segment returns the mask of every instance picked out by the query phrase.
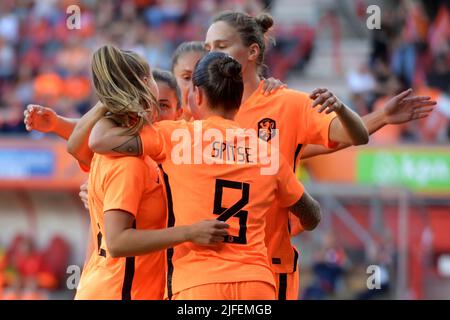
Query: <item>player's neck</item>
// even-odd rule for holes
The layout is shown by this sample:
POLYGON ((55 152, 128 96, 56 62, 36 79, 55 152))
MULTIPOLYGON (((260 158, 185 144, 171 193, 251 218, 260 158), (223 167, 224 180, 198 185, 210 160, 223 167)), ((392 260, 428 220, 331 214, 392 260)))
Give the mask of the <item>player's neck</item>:
POLYGON ((244 90, 242 99, 242 103, 243 103, 256 91, 259 86, 261 80, 257 73, 253 71, 248 73, 250 74, 247 76, 244 75, 244 90))
POLYGON ((218 109, 212 109, 206 108, 206 111, 205 109, 204 113, 203 119, 206 119, 210 117, 221 117, 225 119, 232 120, 234 120, 237 110, 224 110, 220 108, 218 109))

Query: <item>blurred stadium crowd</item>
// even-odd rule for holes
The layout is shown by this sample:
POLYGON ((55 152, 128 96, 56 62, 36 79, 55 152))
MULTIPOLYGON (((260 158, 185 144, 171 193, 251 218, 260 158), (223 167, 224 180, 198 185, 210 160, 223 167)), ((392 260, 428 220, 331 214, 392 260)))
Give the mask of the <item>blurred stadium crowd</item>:
POLYGON ((348 85, 352 95, 352 106, 359 114, 363 115, 375 109, 382 108, 387 99, 397 94, 402 90, 409 87, 415 88, 417 94, 428 95, 438 102, 438 109, 429 118, 403 126, 392 126, 383 130, 370 138, 373 143, 388 144, 397 143, 401 141, 414 141, 428 143, 444 143, 449 141, 450 133, 449 121, 450 117, 450 1, 399 1, 382 11, 381 29, 373 31, 371 35, 371 51, 368 63, 363 65, 348 75, 348 85))
MULTIPOLYGON (((100 44, 111 42, 123 48, 135 50, 144 56, 154 66, 169 70, 171 54, 179 43, 188 40, 199 40, 199 35, 203 34, 211 17, 220 10, 233 8, 255 13, 270 7, 271 1, 189 1, 128 0, 124 1, 80 1, 82 29, 78 31, 68 30, 65 25, 67 16, 65 9, 74 1, 19 1, 7 0, 0 3, 0 110, 1 114, 0 133, 15 133, 26 132, 22 123, 22 114, 25 104, 32 102, 54 107, 58 113, 71 117, 77 117, 88 109, 94 101, 89 78, 90 53, 100 44)), ((393 142, 403 139, 437 142, 447 141, 449 136, 448 121, 450 114, 449 96, 450 90, 450 35, 449 8, 445 3, 427 11, 423 7, 421 2, 400 1, 392 10, 384 10, 382 17, 382 28, 372 33, 372 52, 367 64, 350 73, 348 79, 349 88, 352 93, 352 106, 363 115, 381 106, 386 96, 393 95, 406 86, 412 86, 424 94, 432 95, 440 101, 442 117, 438 114, 420 123, 420 129, 414 128, 417 124, 404 127, 394 127, 380 135, 375 136, 374 141, 393 142)), ((275 37, 277 44, 267 58, 269 69, 274 76, 284 79, 289 69, 295 71, 307 61, 312 50, 314 38, 313 26, 298 25, 284 29, 279 21, 275 37)), ((354 8, 357 14, 359 6, 357 0, 354 8)))
POLYGON ((40 250, 36 246, 32 238, 19 233, 12 241, 8 249, 6 250, 0 248, 0 300, 15 300, 19 299, 30 300, 38 300, 48 298, 45 292, 60 289, 65 283, 66 269, 68 264, 70 253, 70 248, 66 241, 60 236, 54 236, 45 248, 40 250))
MULTIPOLYGON (((106 43, 113 43, 122 48, 134 50, 146 58, 154 68, 170 69, 171 54, 182 41, 202 40, 211 17, 225 9, 241 10, 253 14, 272 7, 275 0, 234 0, 230 1, 210 0, 140 0, 102 1, 82 0, 62 1, 2 0, 0 4, 0 135, 32 134, 36 137, 43 137, 39 134, 26 132, 23 122, 23 110, 29 102, 51 107, 59 114, 68 117, 81 117, 96 101, 90 82, 90 55, 98 47, 106 43), (68 30, 66 26, 66 8, 73 4, 80 5, 81 13, 81 30, 68 30)), ((350 105, 362 116, 383 106, 385 101, 407 87, 413 87, 418 94, 429 95, 439 103, 436 111, 428 118, 401 126, 389 126, 371 137, 371 143, 392 144, 401 142, 446 143, 450 142, 450 1, 390 1, 390 10, 383 10, 381 30, 370 31, 371 51, 366 63, 347 73, 347 83, 350 105)), ((41 250, 37 250, 29 237, 19 235, 0 250, 0 297, 2 286, 29 288, 36 294, 35 288, 56 289, 62 286, 70 250, 64 240, 57 237, 41 250)), ((314 53, 314 44, 317 34, 316 25, 303 23, 283 25, 283 21, 276 21, 276 28, 273 33, 276 43, 266 57, 269 75, 284 80, 289 76, 301 76, 301 71, 314 53)), ((304 298, 323 298, 335 291, 347 264, 346 254, 330 237, 317 254, 314 273, 319 276, 305 289, 304 298)), ((365 0, 354 0, 353 15, 366 19, 365 0)), ((387 262, 391 260, 391 248, 386 244, 387 249, 380 253, 387 262)), ((333 19, 333 15, 324 15, 323 19, 333 19)), ((359 298, 367 298, 362 291, 359 298)))
MULTIPOLYGON (((171 56, 175 49, 181 42, 191 40, 200 40, 212 16, 225 9, 233 9, 256 13, 269 6, 271 1, 252 0, 216 1, 205 0, 199 1, 172 0, 168 1, 151 0, 99 1, 21 1, 8 0, 0 2, 0 133, 25 133, 22 116, 25 105, 31 102, 53 107, 59 114, 71 117, 80 117, 95 101, 90 83, 90 54, 99 46, 106 43, 113 43, 122 48, 134 50, 146 58, 152 66, 170 70, 171 56), (81 30, 69 30, 66 26, 66 7, 77 3, 81 9, 81 30)), ((301 62, 312 42, 310 30, 297 32, 301 26, 285 32, 280 28, 280 47, 273 52, 274 59, 280 63, 277 68, 278 72, 285 72, 301 62), (285 58, 283 51, 294 49, 295 55, 285 58)))
MULTIPOLYGON (((89 64, 91 52, 101 44, 110 43, 139 52, 155 67, 169 69, 171 54, 179 43, 188 40, 201 40, 209 21, 214 14, 225 9, 243 10, 250 13, 256 13, 273 6, 272 1, 244 0, 225 1, 215 0, 186 1, 182 0, 64 1, 5 0, 0 3, 0 133, 25 133, 22 121, 22 113, 26 104, 33 102, 52 107, 60 114, 70 117, 80 117, 95 101, 90 83, 89 64), (66 26, 66 8, 73 3, 81 7, 81 30, 69 30, 66 26)), ((429 119, 403 127, 394 126, 373 137, 373 141, 386 143, 407 140, 431 142, 448 142, 449 132, 450 104, 449 100, 450 88, 450 23, 448 1, 421 2, 417 1, 395 1, 390 10, 383 10, 381 29, 372 32, 372 50, 368 63, 349 73, 348 84, 353 108, 363 115, 374 109, 381 107, 387 96, 392 96, 403 88, 412 86, 420 92, 439 100, 439 110, 429 119)), ((289 72, 298 72, 307 63, 313 50, 315 34, 315 25, 300 24, 284 26, 282 21, 277 21, 277 27, 273 35, 277 43, 268 54, 267 61, 271 75, 283 80, 289 72)), ((365 17, 364 1, 356 0, 353 9, 355 15, 365 17)), ((324 15, 323 19, 333 19, 333 15, 324 15)))

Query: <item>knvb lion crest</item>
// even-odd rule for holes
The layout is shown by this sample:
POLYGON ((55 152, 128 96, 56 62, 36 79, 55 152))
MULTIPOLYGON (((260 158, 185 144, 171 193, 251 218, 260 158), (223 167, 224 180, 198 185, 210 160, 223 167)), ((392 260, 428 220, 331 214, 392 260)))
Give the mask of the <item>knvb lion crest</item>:
POLYGON ((271 140, 275 135, 276 133, 275 128, 276 130, 276 122, 272 119, 268 118, 264 118, 258 122, 258 137, 263 140, 267 142, 271 140))

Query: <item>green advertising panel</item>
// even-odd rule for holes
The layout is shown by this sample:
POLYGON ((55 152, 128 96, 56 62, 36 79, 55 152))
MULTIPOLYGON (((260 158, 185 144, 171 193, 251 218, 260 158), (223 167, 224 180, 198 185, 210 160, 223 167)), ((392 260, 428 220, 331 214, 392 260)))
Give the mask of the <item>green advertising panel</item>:
POLYGON ((440 193, 450 193, 450 148, 448 152, 440 150, 385 150, 380 149, 376 150, 361 150, 357 156, 357 173, 356 177, 358 182, 364 184, 390 186, 405 187, 413 191, 431 193, 435 192, 440 193))

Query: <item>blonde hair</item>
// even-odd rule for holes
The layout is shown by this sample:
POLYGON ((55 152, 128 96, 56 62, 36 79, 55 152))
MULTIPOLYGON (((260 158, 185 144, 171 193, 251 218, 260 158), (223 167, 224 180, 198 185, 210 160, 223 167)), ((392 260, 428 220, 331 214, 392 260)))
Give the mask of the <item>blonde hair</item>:
POLYGON ((159 112, 157 100, 150 90, 148 84, 144 82, 143 77, 152 77, 149 64, 134 52, 121 50, 113 46, 108 45, 100 48, 94 52, 92 62, 92 71, 94 87, 100 101, 103 103, 110 113, 109 117, 122 126, 129 127, 127 134, 136 134, 141 130, 144 124, 149 123, 153 116, 159 112))

